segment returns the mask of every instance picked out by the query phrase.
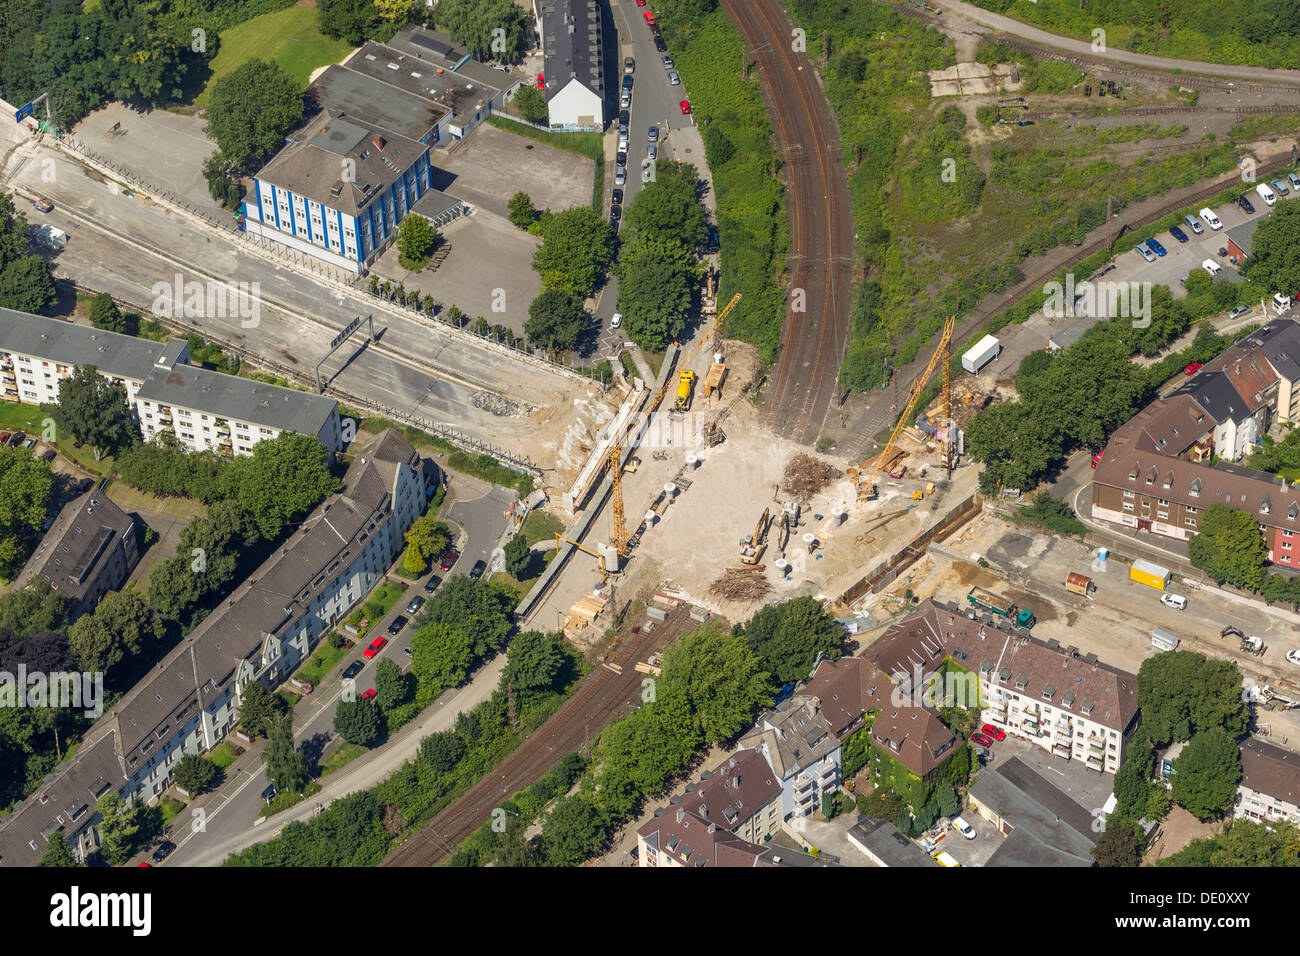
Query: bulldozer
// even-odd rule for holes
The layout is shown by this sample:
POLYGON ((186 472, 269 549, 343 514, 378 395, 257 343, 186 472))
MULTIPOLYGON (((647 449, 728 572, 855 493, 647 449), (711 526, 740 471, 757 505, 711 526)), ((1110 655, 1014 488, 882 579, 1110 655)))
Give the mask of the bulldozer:
POLYGON ((768 531, 771 523, 771 516, 770 509, 765 509, 755 528, 753 533, 749 538, 742 540, 739 557, 741 564, 751 566, 756 565, 765 551, 768 531))

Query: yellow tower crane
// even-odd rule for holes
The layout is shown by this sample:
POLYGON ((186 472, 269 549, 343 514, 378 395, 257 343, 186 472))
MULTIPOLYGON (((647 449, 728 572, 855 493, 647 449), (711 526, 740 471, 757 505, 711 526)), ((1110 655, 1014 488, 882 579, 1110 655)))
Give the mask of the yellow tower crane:
MULTIPOLYGON (((951 401, 950 384, 951 339, 955 325, 955 316, 950 316, 945 323, 940 342, 925 369, 914 381, 903 410, 883 450, 873 459, 865 460, 849 472, 855 481, 859 500, 874 498, 877 494, 876 479, 883 468, 893 458, 899 437, 908 423, 921 394, 931 379, 937 366, 942 362, 943 370, 945 421, 949 418, 951 401)), ((951 457, 945 444, 945 454, 950 462, 951 457)))
MULTIPOLYGON (((616 437, 607 459, 607 468, 611 478, 611 491, 613 520, 612 539, 617 551, 620 561, 626 558, 630 536, 626 524, 621 484, 621 456, 626 435, 632 434, 657 410, 673 380, 669 374, 652 399, 648 407, 627 430, 624 435, 616 437)), ((688 365, 711 340, 714 333, 743 296, 737 292, 726 306, 716 317, 689 353, 678 362, 681 367, 688 365)))

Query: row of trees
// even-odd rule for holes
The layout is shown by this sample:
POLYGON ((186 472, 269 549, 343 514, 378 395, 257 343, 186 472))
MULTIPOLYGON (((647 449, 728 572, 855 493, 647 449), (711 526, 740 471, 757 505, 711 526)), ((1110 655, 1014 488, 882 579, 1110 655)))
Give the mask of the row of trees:
MULTIPOLYGON (((27 218, 21 213, 17 212, 11 195, 0 192, 0 307, 35 313, 44 313, 53 306, 58 295, 49 264, 39 255, 27 255, 27 218)), ((5 55, 0 52, 0 64, 5 55)))
MULTIPOLYGON (((1268 549, 1255 518, 1251 513, 1215 503, 1206 509, 1201 517, 1196 536, 1189 541, 1189 559, 1193 565, 1207 574, 1218 584, 1224 584, 1259 593, 1268 603, 1284 603, 1300 610, 1300 578, 1268 571, 1268 549)), ((1252 466, 1261 452, 1251 457, 1252 466)), ((1261 453, 1269 454, 1267 446, 1261 453)), ((1291 442, 1289 434, 1284 444, 1291 442)))

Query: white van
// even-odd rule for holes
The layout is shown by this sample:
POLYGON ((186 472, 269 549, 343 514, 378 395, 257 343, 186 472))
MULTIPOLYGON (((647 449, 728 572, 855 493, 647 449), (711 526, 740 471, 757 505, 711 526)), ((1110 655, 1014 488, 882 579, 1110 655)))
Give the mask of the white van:
POLYGON ((958 816, 951 821, 952 828, 958 832, 965 838, 969 840, 976 838, 976 831, 962 817, 958 816))
POLYGON ((1208 258, 1202 262, 1202 267, 1213 277, 1223 271, 1221 266, 1212 259, 1208 258))
POLYGON ((1261 183, 1256 186, 1256 192, 1269 207, 1276 204, 1277 196, 1267 184, 1261 183))
POLYGON ((1199 213, 1201 218, 1211 229, 1216 231, 1222 229, 1222 223, 1211 209, 1207 207, 1201 209, 1199 213))

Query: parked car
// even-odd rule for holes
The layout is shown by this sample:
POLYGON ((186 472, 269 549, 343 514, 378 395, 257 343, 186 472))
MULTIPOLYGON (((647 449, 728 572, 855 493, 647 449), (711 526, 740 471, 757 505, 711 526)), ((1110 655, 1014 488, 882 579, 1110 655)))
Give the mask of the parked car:
POLYGON ((1185 232, 1178 226, 1174 226, 1169 229, 1171 235, 1180 243, 1184 244, 1188 242, 1189 239, 1185 232))
POLYGON ((1227 313, 1226 320, 1232 320, 1247 314, 1251 311, 1251 307, 1243 305, 1234 308, 1227 313))
POLYGON ((1207 207, 1200 209, 1199 214, 1201 218, 1214 232, 1222 229, 1222 223, 1212 210, 1207 207))
POLYGON ((269 803, 277 794, 277 788, 272 784, 265 788, 261 795, 264 802, 269 803))
POLYGON ((1289 189, 1286 183, 1279 179, 1271 180, 1269 184, 1276 193, 1280 196, 1284 196, 1289 194, 1289 189))
POLYGON ((646 157, 651 160, 655 160, 657 157, 657 146, 653 143, 647 145, 646 157))
POLYGON ((24 431, 15 432, 9 439, 8 444, 12 447, 18 448, 27 437, 24 431))
POLYGON ((486 569, 486 563, 481 559, 475 562, 469 573, 470 579, 479 579, 486 569))
POLYGON ((691 106, 688 100, 683 99, 679 104, 682 115, 689 115, 691 112, 691 106))
POLYGON ((1286 179, 1290 186, 1300 192, 1300 176, 1293 172, 1287 174, 1286 179))
POLYGON ((536 83, 538 90, 544 90, 546 85, 544 73, 538 73, 536 83))
POLYGON ((616 205, 620 205, 623 203, 624 193, 621 188, 615 188, 612 193, 612 204, 616 205))
POLYGON ((33 201, 33 206, 39 211, 43 213, 48 213, 53 211, 54 206, 52 202, 43 196, 37 195, 33 201))
POLYGON ((1212 259, 1208 258, 1202 262, 1202 266, 1212 278, 1223 271, 1221 266, 1212 259))
POLYGON ((33 437, 29 437, 21 443, 21 448, 28 449, 34 448, 37 443, 37 439, 33 437))
POLYGON ((653 24, 655 21, 652 11, 646 9, 643 13, 645 20, 648 24, 653 24))
POLYGON ((982 733, 977 732, 971 735, 971 740, 975 743, 986 748, 992 748, 993 744, 993 740, 982 733))
POLYGON ((1203 233, 1204 231, 1202 224, 1197 218, 1189 214, 1184 216, 1184 221, 1194 234, 1199 235, 1203 233))
POLYGON ((624 63, 624 74, 630 74, 634 73, 635 65, 634 57, 626 57, 624 63))
POLYGON ((668 77, 671 85, 680 85, 680 78, 678 74, 675 70, 670 70, 668 73, 668 77))
POLYGON ((631 97, 630 90, 625 89, 621 91, 620 100, 620 107, 626 109, 630 107, 631 97))
POLYGON ((627 163, 627 154, 625 150, 620 150, 616 155, 616 167, 626 167, 627 163))
POLYGON ((1167 254, 1167 250, 1155 238, 1151 238, 1146 241, 1148 246, 1158 257, 1163 257, 1167 254))
POLYGON ((460 556, 458 551, 451 549, 444 553, 439 564, 441 570, 448 571, 452 568, 460 556))
POLYGON ((621 218, 622 212, 620 204, 611 206, 610 219, 612 223, 617 224, 621 218))
POLYGON ((986 724, 982 726, 980 732, 996 741, 1000 741, 1004 740, 1006 735, 1004 731, 994 725, 986 724))
POLYGON ((1099 451, 1092 456, 1091 463, 1091 467, 1096 470, 1103 457, 1105 451, 1099 451))
POLYGON ((659 131, 657 125, 652 125, 648 128, 647 139, 649 143, 657 143, 659 138, 659 131))
POLYGON ((634 83, 632 75, 624 75, 621 84, 622 89, 630 91, 633 87, 634 83))
POLYGON ((661 53, 665 53, 667 49, 666 45, 656 29, 653 41, 657 52, 661 53))
POLYGON ((413 615, 419 612, 425 602, 424 598, 418 595, 412 597, 406 608, 408 614, 413 615))
POLYGON ((362 701, 372 701, 376 696, 376 692, 374 688, 369 688, 358 698, 362 701))
POLYGON ((665 54, 660 58, 665 69, 672 70, 674 67, 674 61, 670 55, 665 54))
POLYGON ((372 659, 386 647, 389 642, 387 638, 380 636, 373 640, 363 653, 364 659, 372 659))
POLYGON ((423 590, 427 593, 433 593, 442 582, 442 578, 437 575, 433 575, 424 583, 423 590))
POLYGON ((1184 369, 1185 375, 1190 376, 1195 374, 1202 368, 1204 363, 1197 361, 1188 364, 1184 369))
POLYGON ((413 650, 412 645, 408 644, 403 648, 403 652, 408 658, 413 656, 413 650))
POLYGON ((965 838, 969 840, 975 839, 977 835, 974 829, 962 817, 958 816, 951 821, 951 826, 965 838))
POLYGON ((364 661, 358 660, 350 664, 342 673, 343 679, 348 680, 355 678, 360 671, 364 668, 364 661))
POLYGON ((1160 599, 1161 603, 1169 607, 1180 610, 1186 609, 1187 604, 1187 598, 1181 595, 1170 593, 1163 593, 1160 599))
POLYGON ((1253 214, 1255 210, 1253 205, 1245 194, 1238 196, 1237 203, 1247 214, 1253 214))
POLYGON ((387 629, 387 633, 391 636, 395 636, 401 632, 408 622, 408 618, 400 614, 391 622, 387 629))
POLYGON ((630 120, 630 112, 627 110, 622 110, 619 114, 619 123, 620 127, 624 128, 628 127, 630 120))
POLYGON ((1154 262, 1156 259, 1156 255, 1149 248, 1146 242, 1141 242, 1135 247, 1135 251, 1141 255, 1146 262, 1154 262))
POLYGON ((175 850, 176 846, 172 841, 163 841, 152 854, 152 858, 155 863, 161 863, 175 850))
POLYGON ((615 183, 620 186, 625 184, 626 180, 626 167, 616 167, 615 178, 615 183))
POLYGON ((1285 656, 1287 661, 1294 664, 1300 664, 1300 649, 1294 649, 1287 652, 1285 656))

